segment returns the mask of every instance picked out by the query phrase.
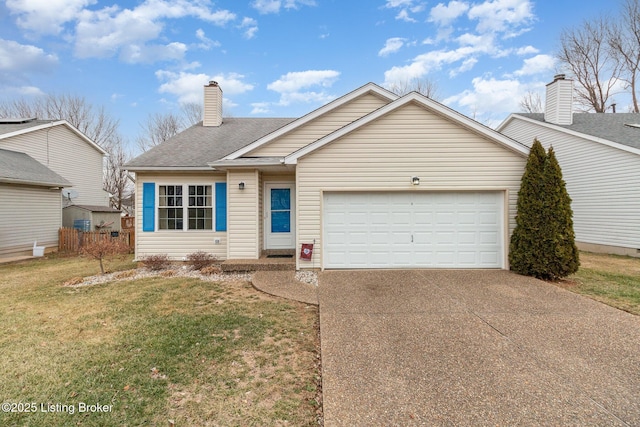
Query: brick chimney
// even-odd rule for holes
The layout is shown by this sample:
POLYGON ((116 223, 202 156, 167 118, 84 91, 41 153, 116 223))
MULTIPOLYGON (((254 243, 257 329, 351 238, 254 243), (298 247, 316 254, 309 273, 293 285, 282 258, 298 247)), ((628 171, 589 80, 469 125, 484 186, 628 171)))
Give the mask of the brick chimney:
POLYGON ((554 81, 546 85, 546 96, 544 118, 546 122, 559 125, 571 125, 573 120, 573 80, 565 78, 565 74, 559 74, 554 77, 554 81))
POLYGON ((223 94, 221 89, 217 82, 211 80, 208 85, 204 86, 204 97, 203 120, 203 126, 210 126, 217 127, 222 124, 222 104, 223 94))

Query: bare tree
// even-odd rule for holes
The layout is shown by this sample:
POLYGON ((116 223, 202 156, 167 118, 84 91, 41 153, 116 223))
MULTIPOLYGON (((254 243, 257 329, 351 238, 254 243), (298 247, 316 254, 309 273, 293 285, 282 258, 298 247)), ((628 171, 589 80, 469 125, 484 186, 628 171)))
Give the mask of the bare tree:
POLYGON ((620 79, 624 82, 632 97, 632 112, 639 113, 640 111, 637 90, 639 73, 640 69, 640 4, 639 0, 626 0, 623 5, 621 19, 610 26, 608 35, 609 39, 609 45, 612 51, 612 55, 616 56, 621 65, 621 70, 620 79))
POLYGON ((400 81, 397 81, 387 86, 387 89, 401 96, 414 91, 419 93, 432 99, 436 100, 440 99, 439 88, 436 82, 427 78, 413 78, 400 81))
POLYGON ((95 107, 83 97, 68 94, 48 95, 31 99, 21 98, 0 104, 0 116, 9 117, 20 117, 24 118, 33 117, 46 120, 65 120, 106 151, 108 155, 104 163, 104 171, 103 189, 114 196, 111 202, 114 207, 121 208, 121 199, 126 195, 128 182, 120 179, 121 167, 127 159, 124 142, 118 130, 119 121, 110 116, 103 107, 95 107))
POLYGON ((116 145, 115 143, 105 162, 104 173, 104 190, 111 194, 110 202, 112 207, 122 211, 125 207, 125 202, 132 197, 134 191, 132 183, 127 172, 122 166, 131 159, 131 154, 127 152, 123 143, 120 141, 116 145))
POLYGON ((185 103, 181 105, 181 110, 186 122, 186 126, 192 126, 202 121, 203 117, 203 106, 199 103, 192 102, 190 103, 185 103))
POLYGON ((563 67, 567 68, 578 84, 576 88, 577 101, 590 110, 601 113, 605 111, 614 86, 617 82, 620 72, 620 64, 617 57, 613 54, 608 41, 608 28, 611 24, 607 18, 602 17, 591 21, 585 21, 581 26, 563 31, 560 39, 561 47, 556 56, 563 67))
POLYGON ((48 95, 31 99, 21 98, 3 103, 0 107, 0 115, 6 117, 15 117, 28 118, 33 117, 46 120, 65 120, 79 130, 98 145, 108 151, 113 139, 117 137, 119 122, 104 111, 104 107, 95 107, 83 97, 69 94, 48 95))
POLYGON ((522 97, 519 104, 522 112, 529 113, 540 113, 544 112, 542 100, 540 93, 529 91, 522 97))
POLYGON ((155 113, 149 115, 145 123, 141 124, 142 131, 137 140, 139 147, 143 152, 158 145, 172 137, 181 131, 185 128, 185 120, 184 118, 172 113, 160 114, 162 113, 155 113))

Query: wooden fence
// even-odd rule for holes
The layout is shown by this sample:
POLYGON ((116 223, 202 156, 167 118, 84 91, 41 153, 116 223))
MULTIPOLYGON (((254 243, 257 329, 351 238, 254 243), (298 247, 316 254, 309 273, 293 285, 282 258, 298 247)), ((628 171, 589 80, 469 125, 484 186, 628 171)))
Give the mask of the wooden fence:
POLYGON ((74 253, 79 252, 84 245, 104 239, 120 239, 127 243, 131 251, 133 251, 135 242, 135 233, 133 229, 129 230, 124 230, 111 232, 107 231, 97 232, 85 232, 71 228, 59 228, 59 252, 74 253))

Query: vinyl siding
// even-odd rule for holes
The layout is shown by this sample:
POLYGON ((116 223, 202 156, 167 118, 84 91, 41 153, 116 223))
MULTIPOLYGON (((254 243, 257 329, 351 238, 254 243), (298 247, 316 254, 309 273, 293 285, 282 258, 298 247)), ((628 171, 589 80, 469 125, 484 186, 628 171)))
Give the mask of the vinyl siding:
POLYGON ((246 154, 245 157, 283 157, 336 130, 356 120, 385 105, 389 102, 371 94, 367 94, 353 100, 346 104, 339 107, 279 138, 246 154))
POLYGON ((640 156, 543 126, 523 121, 516 118, 507 124, 502 133, 530 146, 536 137, 546 148, 553 146, 563 174, 572 203, 575 235, 578 242, 633 248, 640 248, 640 160, 640 156))
POLYGON ((227 175, 228 189, 228 233, 229 237, 228 246, 228 258, 233 259, 258 259, 260 254, 260 215, 258 210, 260 202, 260 181, 259 172, 255 170, 228 171, 227 175), (245 182, 245 187, 242 191, 237 187, 240 182, 245 182))
POLYGON ((46 188, 25 186, 0 184, 0 255, 6 255, 32 250, 34 241, 38 241, 38 246, 57 247, 58 243, 58 231, 62 224, 62 217, 61 194, 60 190, 50 190, 46 188))
POLYGON ((297 248, 303 243, 315 243, 312 263, 298 262, 298 268, 318 267, 322 265, 322 191, 338 191, 343 190, 362 191, 371 190, 424 191, 505 190, 507 195, 509 233, 515 225, 517 194, 526 161, 525 157, 501 146, 415 104, 404 106, 300 159, 297 166, 297 186, 298 227, 297 248), (420 186, 412 186, 410 182, 412 176, 419 176, 420 186))
MULTIPOLYGON (((142 231, 143 193, 142 187, 145 182, 155 182, 155 190, 157 195, 158 185, 212 185, 215 191, 215 182, 224 182, 226 178, 225 174, 166 174, 144 173, 138 172, 136 178, 136 212, 141 213, 136 216, 136 260, 149 255, 166 254, 172 259, 181 260, 189 254, 200 250, 213 254, 222 260, 227 258, 227 232, 217 232, 213 230, 158 230, 156 225, 155 231, 150 232, 142 231), (215 245, 215 239, 220 239, 220 243, 215 245)), ((156 222, 158 217, 157 210, 158 197, 155 201, 156 205, 156 222)), ((215 194, 213 203, 215 208, 215 194)))
POLYGON ((71 182, 74 190, 78 192, 79 196, 72 200, 73 204, 96 205, 104 206, 108 205, 108 198, 107 193, 103 191, 103 155, 76 134, 63 125, 58 125, 50 128, 35 131, 0 140, 0 148, 21 152, 25 153, 71 182))

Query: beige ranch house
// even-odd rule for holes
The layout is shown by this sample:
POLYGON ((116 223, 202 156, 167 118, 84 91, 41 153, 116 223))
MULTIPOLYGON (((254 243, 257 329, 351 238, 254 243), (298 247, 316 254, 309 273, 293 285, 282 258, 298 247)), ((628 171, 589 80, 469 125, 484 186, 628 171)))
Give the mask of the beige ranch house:
POLYGON ((517 195, 529 148, 416 92, 400 97, 370 82, 298 119, 274 118, 222 118, 222 90, 215 81, 204 87, 204 120, 131 161, 126 168, 136 173, 137 211, 136 259, 155 254, 167 254, 177 261, 196 251, 206 251, 224 259, 256 259, 271 251, 288 251, 296 254, 298 269, 404 268, 508 268, 508 239, 515 225, 517 195), (302 244, 314 245, 310 259, 300 259, 302 244))

